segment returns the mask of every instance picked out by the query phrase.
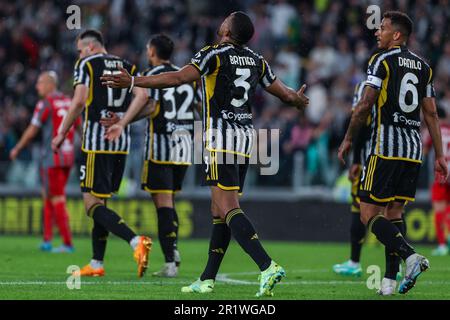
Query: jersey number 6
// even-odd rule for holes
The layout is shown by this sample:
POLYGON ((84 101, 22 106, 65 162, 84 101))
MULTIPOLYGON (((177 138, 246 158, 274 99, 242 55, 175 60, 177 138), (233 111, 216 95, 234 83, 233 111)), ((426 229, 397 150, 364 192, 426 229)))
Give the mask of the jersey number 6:
POLYGON ((408 72, 404 76, 401 81, 399 99, 399 105, 402 111, 409 113, 413 111, 417 108, 418 104, 418 93, 417 89, 415 85, 419 83, 419 81, 416 75, 412 73, 408 72), (406 96, 409 91, 412 95, 412 102, 409 104, 406 103, 406 96))

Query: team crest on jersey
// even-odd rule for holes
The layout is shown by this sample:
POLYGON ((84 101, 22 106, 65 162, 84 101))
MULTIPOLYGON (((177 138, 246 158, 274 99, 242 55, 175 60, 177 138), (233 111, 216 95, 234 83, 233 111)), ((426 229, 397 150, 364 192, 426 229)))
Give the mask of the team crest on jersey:
POLYGON ((166 131, 168 132, 172 132, 176 129, 176 125, 172 122, 167 122, 166 125, 166 131))

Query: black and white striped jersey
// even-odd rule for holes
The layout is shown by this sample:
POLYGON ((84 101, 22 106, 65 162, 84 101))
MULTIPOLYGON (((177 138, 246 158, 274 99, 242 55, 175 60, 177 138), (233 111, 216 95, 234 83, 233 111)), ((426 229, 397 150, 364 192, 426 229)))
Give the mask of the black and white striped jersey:
POLYGON ((392 159, 421 162, 423 154, 420 132, 421 121, 420 116, 420 105, 423 97, 434 97, 433 74, 429 65, 420 57, 410 51, 404 46, 396 46, 391 49, 373 55, 369 62, 368 74, 365 86, 372 86, 381 92, 372 112, 372 123, 373 127, 370 146, 371 153, 387 159, 392 159))
MULTIPOLYGON (((364 126, 362 126, 358 133, 353 142, 353 164, 360 164, 364 166, 365 162, 368 157, 370 153, 370 136, 372 125, 371 116, 370 114, 364 126)), ((355 109, 359 101, 361 100, 365 85, 365 81, 361 81, 355 86, 352 104, 352 111, 355 109)))
MULTIPOLYGON (((192 84, 183 84, 177 87, 161 89, 148 89, 149 97, 156 102, 156 108, 147 121, 147 132, 145 142, 144 158, 155 163, 166 164, 175 164, 188 165, 192 163, 193 147, 194 115, 194 105, 199 102, 200 97, 197 91, 197 87, 195 83, 192 84)), ((144 76, 160 74, 161 73, 179 70, 179 67, 171 64, 163 64, 143 72, 144 76)))
POLYGON ((199 51, 191 60, 191 65, 197 68, 202 77, 203 127, 204 133, 203 137, 206 150, 233 153, 247 157, 251 154, 255 137, 255 132, 252 122, 252 109, 256 88, 258 84, 264 87, 270 86, 276 79, 267 63, 263 57, 244 46, 239 46, 229 43, 224 43, 214 46, 208 46, 199 51))
POLYGON ((108 117, 110 112, 115 112, 118 116, 122 116, 126 111, 132 99, 132 93, 128 93, 128 88, 120 89, 115 89, 102 85, 100 77, 105 74, 112 74, 119 72, 118 65, 126 69, 134 76, 136 67, 125 60, 116 56, 100 53, 80 59, 76 62, 74 70, 74 81, 73 86, 84 85, 89 88, 89 93, 85 108, 85 112, 83 128, 82 150, 86 152, 114 154, 127 154, 130 146, 130 128, 127 126, 120 137, 114 141, 109 141, 105 139, 106 129, 99 122, 101 118, 108 117))

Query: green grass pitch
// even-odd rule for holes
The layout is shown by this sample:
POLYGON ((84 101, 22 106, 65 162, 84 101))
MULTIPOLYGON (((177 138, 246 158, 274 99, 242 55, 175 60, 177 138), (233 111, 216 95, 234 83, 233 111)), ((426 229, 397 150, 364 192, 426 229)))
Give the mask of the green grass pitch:
MULTIPOLYGON (((186 285, 198 277, 205 263, 208 244, 208 240, 181 240, 179 246, 182 257, 182 262, 179 277, 175 279, 161 279, 152 277, 151 273, 159 269, 163 263, 163 259, 159 244, 156 240, 151 254, 149 268, 146 275, 140 280, 136 275, 136 266, 132 256, 132 250, 127 244, 117 238, 111 237, 108 243, 105 261, 106 276, 102 278, 83 278, 80 289, 69 290, 66 285, 68 265, 77 265, 82 266, 89 261, 91 254, 90 238, 75 238, 76 253, 70 254, 59 254, 43 253, 37 250, 40 239, 34 237, 0 236, 0 299, 187 299, 211 299, 232 300, 255 299, 254 295, 258 288, 258 268, 236 243, 232 242, 222 265, 214 293, 208 295, 184 294, 180 292, 181 286, 186 285)), ((381 297, 366 287, 366 281, 370 275, 365 272, 368 265, 380 265, 383 273, 384 267, 384 249, 379 245, 363 247, 362 260, 364 272, 362 278, 351 278, 335 275, 331 269, 332 264, 344 261, 348 257, 349 248, 348 244, 276 242, 262 241, 271 256, 286 269, 287 277, 274 289, 275 297, 266 299, 379 299, 385 300, 398 299, 450 299, 450 255, 445 257, 430 257, 431 246, 416 246, 419 252, 425 254, 430 260, 431 268, 419 277, 416 287, 406 295, 396 295, 392 297, 381 297)))

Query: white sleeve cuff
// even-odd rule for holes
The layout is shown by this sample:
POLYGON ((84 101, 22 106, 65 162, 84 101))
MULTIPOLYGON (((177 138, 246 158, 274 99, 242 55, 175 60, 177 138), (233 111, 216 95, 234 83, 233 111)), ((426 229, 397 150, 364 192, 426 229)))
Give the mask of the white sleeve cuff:
POLYGON ((382 79, 379 78, 372 75, 367 76, 366 85, 370 85, 375 87, 379 89, 382 85, 382 79))
POLYGON ((435 93, 434 88, 432 84, 428 84, 426 87, 426 97, 435 97, 435 93))

